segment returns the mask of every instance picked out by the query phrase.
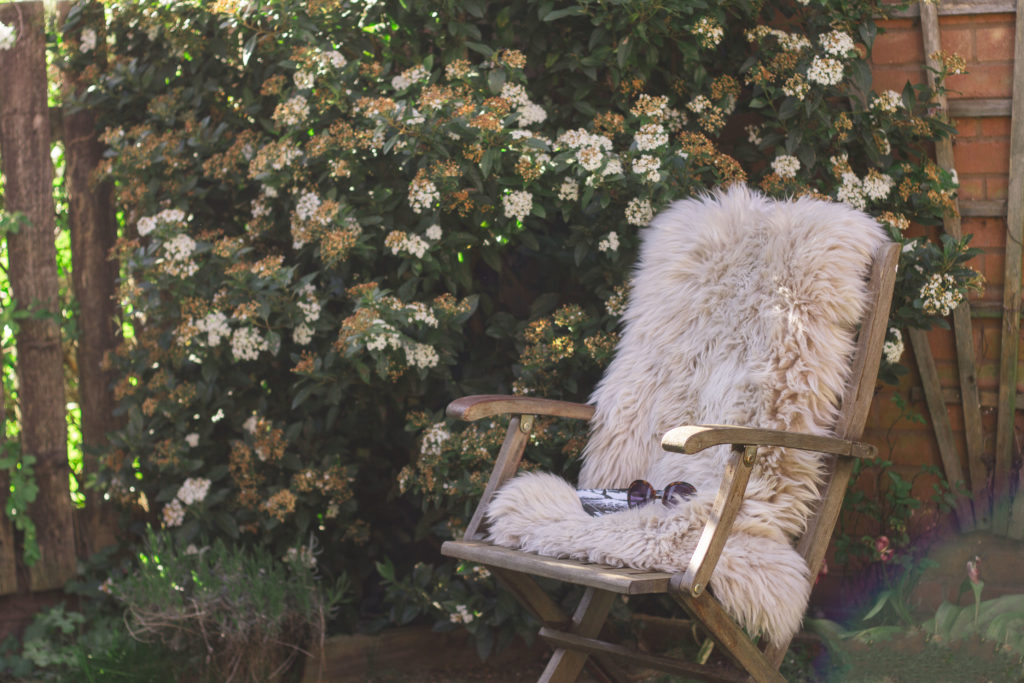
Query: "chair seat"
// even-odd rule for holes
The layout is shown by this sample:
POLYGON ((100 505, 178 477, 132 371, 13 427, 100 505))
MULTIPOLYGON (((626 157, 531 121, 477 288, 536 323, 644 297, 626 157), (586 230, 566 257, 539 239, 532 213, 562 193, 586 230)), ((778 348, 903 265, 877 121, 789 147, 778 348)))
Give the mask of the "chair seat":
POLYGON ((662 593, 667 592, 672 573, 649 571, 625 567, 615 567, 572 560, 546 557, 524 551, 505 548, 478 541, 448 541, 443 544, 441 551, 443 555, 476 563, 578 584, 627 595, 662 593))

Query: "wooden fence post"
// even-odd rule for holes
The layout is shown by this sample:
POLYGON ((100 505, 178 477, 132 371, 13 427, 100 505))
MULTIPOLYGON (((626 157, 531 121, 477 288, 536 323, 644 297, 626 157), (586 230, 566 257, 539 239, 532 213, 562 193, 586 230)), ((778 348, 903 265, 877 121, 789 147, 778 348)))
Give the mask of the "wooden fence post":
POLYGON ((8 238, 9 272, 13 296, 21 308, 44 312, 47 316, 25 318, 17 336, 18 368, 22 450, 37 457, 36 474, 39 490, 37 501, 31 505, 28 513, 37 526, 41 559, 29 569, 29 589, 36 591, 59 588, 75 574, 76 564, 72 506, 69 493, 63 362, 60 333, 52 187, 53 171, 50 156, 51 137, 48 107, 43 3, 38 1, 0 5, 0 22, 14 26, 18 36, 12 49, 0 51, 0 153, 6 182, 5 209, 24 213, 29 221, 8 238))
MULTIPOLYGON (((97 137, 95 115, 87 109, 68 107, 66 103, 84 90, 85 86, 74 72, 64 75, 64 99, 63 127, 66 165, 65 176, 69 198, 73 289, 79 305, 77 358, 79 378, 78 389, 83 441, 83 473, 87 479, 98 470, 97 452, 107 445, 107 434, 120 426, 114 415, 115 403, 111 387, 113 375, 103 367, 105 354, 116 347, 119 335, 118 310, 115 301, 117 266, 109 257, 116 238, 117 227, 110 183, 94 183, 93 174, 102 158, 104 146, 97 137)), ((83 558, 115 541, 115 512, 98 491, 85 490, 86 504, 80 519, 79 550, 83 558)), ((94 55, 97 60, 104 60, 103 48, 105 31, 102 5, 94 1, 83 8, 83 24, 95 29, 99 37, 94 55)), ((71 7, 70 1, 58 5, 58 19, 63 24, 71 7)))

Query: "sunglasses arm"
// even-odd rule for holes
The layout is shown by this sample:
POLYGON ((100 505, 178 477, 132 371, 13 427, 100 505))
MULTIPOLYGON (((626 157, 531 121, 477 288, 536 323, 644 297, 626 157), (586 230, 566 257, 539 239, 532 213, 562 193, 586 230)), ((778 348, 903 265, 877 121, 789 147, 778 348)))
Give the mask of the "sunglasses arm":
POLYGON ((594 406, 564 401, 509 395, 474 395, 458 399, 449 404, 446 411, 448 416, 467 421, 472 421, 503 414, 511 414, 507 433, 480 501, 466 529, 464 540, 479 540, 482 536, 480 528, 491 499, 500 487, 515 474, 521 461, 525 447, 528 442, 534 419, 537 415, 588 420, 594 414, 594 406))
POLYGON ((764 446, 791 448, 849 457, 874 458, 878 449, 870 444, 825 436, 724 425, 679 426, 667 432, 662 440, 662 447, 668 451, 689 454, 695 454, 709 447, 726 444, 731 445, 732 451, 709 518, 685 572, 677 574, 670 580, 671 589, 677 593, 684 593, 696 598, 705 591, 743 501, 745 490, 757 457, 758 448, 764 446))

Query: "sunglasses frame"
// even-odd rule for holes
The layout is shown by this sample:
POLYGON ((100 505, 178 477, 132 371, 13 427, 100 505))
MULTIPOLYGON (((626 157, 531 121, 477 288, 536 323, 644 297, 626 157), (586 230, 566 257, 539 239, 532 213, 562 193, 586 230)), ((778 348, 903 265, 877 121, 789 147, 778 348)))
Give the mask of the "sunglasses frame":
POLYGON ((627 504, 629 508, 636 508, 661 498, 663 505, 670 506, 674 505, 672 498, 679 495, 686 499, 696 493, 696 488, 690 483, 683 481, 677 481, 667 484, 659 496, 658 490, 646 480, 638 479, 632 482, 627 490, 627 504), (643 499, 634 503, 634 497, 640 495, 634 492, 642 492, 643 499), (675 490, 681 488, 682 492, 675 490))

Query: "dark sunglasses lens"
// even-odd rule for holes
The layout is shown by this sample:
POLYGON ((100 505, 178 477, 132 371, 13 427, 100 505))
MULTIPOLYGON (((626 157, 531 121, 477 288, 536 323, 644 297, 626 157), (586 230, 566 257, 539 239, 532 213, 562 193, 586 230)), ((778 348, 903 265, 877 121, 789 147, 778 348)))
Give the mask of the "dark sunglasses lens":
POLYGON ((654 497, 654 492, 653 488, 648 482, 641 480, 636 480, 629 486, 627 494, 628 507, 637 507, 646 503, 654 497))
POLYGON ((696 488, 691 484, 687 482, 675 482, 665 487, 663 498, 664 503, 668 505, 674 504, 680 498, 688 498, 696 493, 696 488))

